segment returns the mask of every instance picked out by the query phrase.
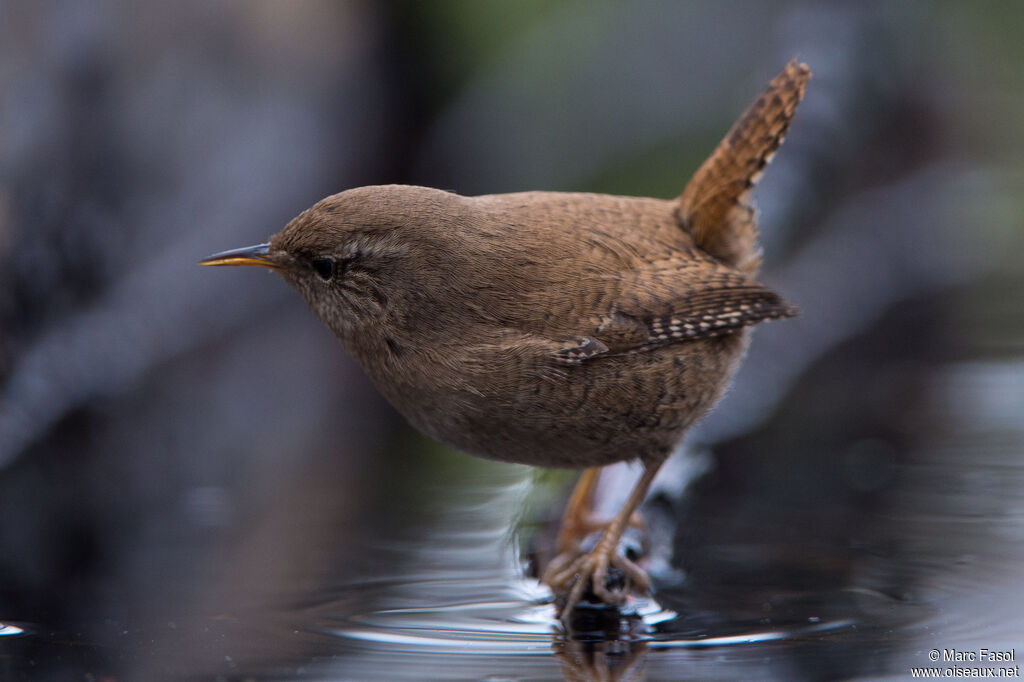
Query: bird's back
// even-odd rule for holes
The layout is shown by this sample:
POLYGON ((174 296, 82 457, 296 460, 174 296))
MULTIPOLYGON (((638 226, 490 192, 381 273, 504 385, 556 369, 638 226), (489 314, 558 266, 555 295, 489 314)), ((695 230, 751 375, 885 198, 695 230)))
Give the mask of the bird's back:
POLYGON ((433 361, 414 363, 421 373, 410 385, 381 389, 417 426, 439 440, 478 456, 543 466, 570 467, 602 464, 637 457, 653 460, 666 456, 685 429, 714 403, 746 343, 743 328, 758 321, 789 314, 790 308, 775 294, 697 248, 691 235, 680 224, 672 201, 602 195, 530 192, 471 198, 459 224, 449 227, 461 233, 455 250, 467 257, 451 277, 463 291, 449 299, 457 309, 462 332, 443 346, 426 349, 433 361), (416 385, 427 387, 427 395, 417 391, 416 385))

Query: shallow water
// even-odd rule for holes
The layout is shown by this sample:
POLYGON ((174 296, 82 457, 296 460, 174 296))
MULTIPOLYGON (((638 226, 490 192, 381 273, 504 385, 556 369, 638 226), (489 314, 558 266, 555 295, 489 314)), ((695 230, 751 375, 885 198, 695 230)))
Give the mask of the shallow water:
MULTIPOLYGON (((167 609, 126 619, 103 614, 73 630, 58 631, 27 621, 0 624, 0 679, 56 679, 107 674, 110 679, 229 679, 486 680, 797 679, 908 676, 913 666, 930 666, 929 652, 1010 651, 1013 660, 983 665, 1014 670, 1024 636, 1024 595, 1018 574, 1024 551, 1024 426, 1018 418, 1024 363, 995 361, 954 364, 933 375, 917 417, 926 434, 887 459, 884 475, 865 476, 856 463, 866 461, 877 475, 879 443, 868 441, 833 459, 840 474, 857 482, 860 497, 826 499, 807 490, 807 500, 761 500, 757 513, 722 505, 720 488, 701 488, 728 467, 672 466, 645 506, 653 545, 647 562, 656 588, 653 598, 633 599, 625 616, 597 607, 581 609, 570 630, 556 623, 547 591, 524 573, 531 547, 543 540, 550 513, 508 524, 540 488, 525 468, 480 464, 457 476, 441 476, 420 490, 419 511, 326 551, 348 568, 280 594, 248 594, 228 612, 167 609)), ((629 486, 628 474, 620 471, 603 492, 612 499, 629 486)), ((971 663, 938 661, 945 668, 964 668, 971 663)), ((680 461, 700 462, 692 453, 680 461)))
MULTIPOLYGON (((682 623, 677 614, 646 598, 632 601, 628 618, 598 607, 581 609, 574 622, 585 631, 570 633, 554 622, 554 610, 532 580, 514 584, 480 581, 475 587, 496 595, 508 595, 505 601, 442 603, 432 607, 383 610, 367 614, 355 614, 324 625, 325 630, 348 641, 341 648, 346 652, 344 665, 339 670, 359 678, 421 679, 431 661, 444 660, 444 676, 459 679, 515 679, 556 678, 560 671, 568 678, 608 675, 613 679, 635 679, 650 665, 661 671, 655 679, 678 665, 677 674, 702 657, 720 658, 723 653, 695 653, 740 646, 754 652, 758 646, 853 628, 853 621, 820 622, 816 617, 803 624, 734 623, 721 629, 721 635, 706 631, 688 634, 677 628, 682 623)), ((442 585, 424 581, 418 587, 439 595, 451 590, 462 596, 461 583, 442 585)), ((430 675, 442 673, 436 668, 430 675)))

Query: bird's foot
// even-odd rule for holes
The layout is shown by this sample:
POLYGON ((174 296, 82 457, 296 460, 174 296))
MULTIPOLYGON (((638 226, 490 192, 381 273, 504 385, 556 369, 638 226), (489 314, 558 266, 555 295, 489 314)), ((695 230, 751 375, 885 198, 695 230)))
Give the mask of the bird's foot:
POLYGON ((577 553, 563 553, 551 561, 542 578, 542 582, 551 588, 555 596, 556 604, 560 604, 562 595, 567 595, 564 602, 558 610, 560 615, 569 613, 588 593, 604 604, 617 607, 624 603, 630 593, 646 593, 649 588, 649 579, 646 573, 632 561, 616 552, 615 547, 608 543, 600 542, 591 551, 581 555, 577 553))

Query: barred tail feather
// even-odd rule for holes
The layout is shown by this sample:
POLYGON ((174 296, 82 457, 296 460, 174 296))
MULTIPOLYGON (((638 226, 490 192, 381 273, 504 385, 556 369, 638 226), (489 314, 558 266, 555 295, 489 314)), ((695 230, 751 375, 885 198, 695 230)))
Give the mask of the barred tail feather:
POLYGON ((678 198, 677 212, 681 225, 691 233, 697 246, 724 263, 737 268, 749 275, 755 274, 759 264, 756 223, 753 208, 749 201, 749 193, 782 141, 811 76, 809 68, 792 60, 733 126, 708 159, 701 165, 678 198))

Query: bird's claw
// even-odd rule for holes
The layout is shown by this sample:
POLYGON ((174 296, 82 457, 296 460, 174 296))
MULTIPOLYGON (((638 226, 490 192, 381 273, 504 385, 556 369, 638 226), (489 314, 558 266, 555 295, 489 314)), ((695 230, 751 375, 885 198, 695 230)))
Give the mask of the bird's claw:
POLYGON ((603 603, 613 606, 620 606, 631 592, 646 593, 649 588, 649 580, 645 572, 631 560, 599 545, 589 552, 578 556, 561 555, 552 560, 541 580, 550 587, 557 597, 568 592, 568 596, 560 612, 569 613, 583 598, 589 585, 592 593, 603 603), (609 567, 615 567, 625 579, 620 587, 608 587, 609 567))

